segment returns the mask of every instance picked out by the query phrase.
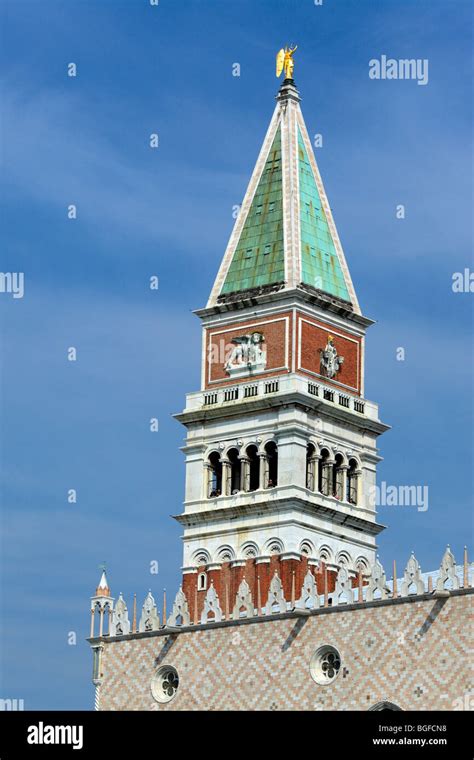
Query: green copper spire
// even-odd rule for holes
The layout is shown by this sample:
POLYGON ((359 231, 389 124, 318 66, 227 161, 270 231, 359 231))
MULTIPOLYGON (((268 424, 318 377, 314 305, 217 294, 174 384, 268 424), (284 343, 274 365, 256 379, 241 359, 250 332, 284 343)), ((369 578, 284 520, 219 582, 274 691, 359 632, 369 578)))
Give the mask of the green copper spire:
POLYGON ((277 96, 277 104, 251 178, 223 260, 208 302, 208 306, 235 302, 240 299, 279 290, 307 292, 314 288, 326 303, 336 300, 343 302, 342 306, 360 314, 360 309, 301 111, 299 94, 293 81, 285 78, 277 96))
POLYGON ((222 294, 251 289, 265 285, 283 282, 285 278, 283 232, 282 184, 281 131, 279 127, 274 139, 237 245, 221 291, 222 294))
POLYGON ((298 159, 300 203, 301 270, 301 281, 318 289, 347 301, 350 299, 344 278, 313 173, 303 141, 299 127, 298 129, 298 159))

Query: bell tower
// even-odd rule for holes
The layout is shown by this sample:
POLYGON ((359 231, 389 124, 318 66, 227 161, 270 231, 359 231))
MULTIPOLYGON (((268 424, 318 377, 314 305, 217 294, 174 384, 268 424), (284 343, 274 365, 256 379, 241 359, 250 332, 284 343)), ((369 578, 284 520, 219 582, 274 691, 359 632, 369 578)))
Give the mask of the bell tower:
POLYGON ((183 528, 183 589, 189 602, 192 621, 200 615, 207 589, 213 584, 223 609, 235 596, 244 577, 259 605, 264 604, 276 571, 288 600, 301 585, 309 567, 320 588, 332 589, 336 572, 343 564, 354 582, 375 562, 377 535, 381 530, 371 498, 379 459, 376 438, 389 427, 379 420, 377 405, 364 397, 364 331, 374 322, 362 315, 301 111, 299 94, 292 77, 293 66, 285 64, 286 77, 277 93, 276 106, 206 307, 196 312, 203 326, 201 390, 188 394, 184 411, 175 417, 186 427, 186 482, 184 511, 176 517, 183 528))

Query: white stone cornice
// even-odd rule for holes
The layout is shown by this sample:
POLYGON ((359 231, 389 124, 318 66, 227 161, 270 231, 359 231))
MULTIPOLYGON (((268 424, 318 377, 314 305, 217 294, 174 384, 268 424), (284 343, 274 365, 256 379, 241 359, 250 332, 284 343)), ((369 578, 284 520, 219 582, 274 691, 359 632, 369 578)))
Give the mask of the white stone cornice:
POLYGON ((312 509, 334 510, 344 516, 374 522, 375 518, 375 511, 371 508, 367 508, 361 505, 356 505, 333 496, 310 490, 304 485, 287 484, 250 491, 240 491, 235 494, 221 495, 215 497, 185 502, 185 511, 183 515, 175 515, 175 519, 181 522, 180 518, 200 521, 210 519, 218 513, 234 510, 267 510, 270 505, 272 509, 286 508, 289 502, 299 506, 301 501, 306 505, 305 508, 312 509))
POLYGON ((231 567, 245 567, 246 565, 246 560, 244 559, 237 559, 231 561, 230 564, 231 567))
POLYGON ((288 551, 286 552, 282 552, 280 555, 280 560, 282 561, 291 560, 295 560, 300 561, 302 556, 302 554, 297 552, 292 551, 288 551))
POLYGON ((265 316, 295 308, 326 323, 353 331, 356 335, 363 336, 367 327, 375 324, 374 320, 352 311, 342 311, 330 301, 326 302, 323 298, 298 287, 267 294, 249 297, 242 292, 242 296, 238 303, 220 304, 209 308, 197 309, 193 312, 202 320, 203 326, 207 328, 232 324, 237 320, 244 321, 254 318, 256 304, 260 315, 265 316))

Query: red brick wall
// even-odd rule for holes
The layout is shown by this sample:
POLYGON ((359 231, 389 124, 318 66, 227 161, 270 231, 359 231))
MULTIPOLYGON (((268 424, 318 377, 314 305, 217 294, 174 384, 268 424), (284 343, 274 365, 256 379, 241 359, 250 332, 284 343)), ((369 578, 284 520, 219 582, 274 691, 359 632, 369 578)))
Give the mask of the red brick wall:
POLYGON ((337 330, 323 323, 309 317, 298 314, 297 318, 298 328, 298 336, 301 327, 301 343, 298 370, 314 378, 316 373, 325 384, 341 388, 341 384, 348 387, 347 391, 360 393, 361 361, 361 339, 345 331, 337 330), (320 349, 324 349, 327 343, 328 335, 332 335, 338 354, 344 357, 344 362, 334 381, 320 375, 320 349))
MULTIPOLYGON (((260 606, 264 607, 267 599, 271 580, 276 570, 282 582, 285 599, 290 602, 292 597, 293 571, 295 580, 295 600, 299 598, 304 578, 308 569, 307 559, 303 556, 300 560, 292 559, 282 560, 279 555, 275 555, 270 558, 270 562, 257 564, 254 559, 247 560, 244 566, 231 567, 230 563, 223 563, 221 567, 207 572, 207 588, 213 583, 219 598, 220 605, 223 615, 227 617, 227 603, 231 614, 234 605, 238 588, 244 576, 251 590, 254 606, 258 607, 258 578, 260 582, 260 606)), ((195 603, 196 595, 197 573, 183 575, 183 590, 187 598, 192 622, 196 621, 195 603)), ((315 578, 319 595, 324 593, 324 586, 325 566, 321 561, 319 569, 309 566, 315 578)), ((332 570, 327 570, 327 593, 332 593, 335 589, 336 572, 332 570)), ((206 591, 197 591, 197 619, 200 619, 203 608, 206 591)), ((354 578, 351 583, 354 588, 358 586, 358 579, 354 578)), ((201 567, 200 571, 205 571, 205 567, 201 567)))
MULTIPOLYGON (((267 355, 265 378, 290 371, 292 358, 291 353, 292 313, 286 312, 272 317, 236 323, 228 326, 223 332, 220 328, 217 333, 215 328, 206 330, 206 365, 205 388, 213 387, 228 383, 247 382, 252 378, 248 376, 239 379, 231 378, 224 369, 224 363, 228 359, 229 351, 233 346, 232 339, 254 331, 261 332, 265 338, 265 348, 267 355), (287 322, 284 318, 288 318, 288 324, 289 346, 286 341, 287 322), (288 366, 286 369, 286 351, 288 351, 288 366), (270 371, 275 368, 275 372, 270 371)), ((262 374, 254 376, 261 378, 262 374)))
POLYGON ((253 377, 231 378, 224 369, 224 364, 227 359, 232 346, 232 339, 253 331, 260 331, 265 337, 265 349, 267 353, 266 373, 254 376, 268 378, 291 371, 292 361, 293 331, 296 331, 296 370, 316 381, 320 380, 343 391, 360 394, 361 390, 361 342, 361 338, 344 330, 336 329, 314 318, 298 313, 295 324, 291 312, 284 312, 270 318, 257 319, 253 321, 235 322, 223 330, 206 329, 206 351, 205 388, 218 387, 229 383, 234 384, 242 382, 248 383, 253 377), (320 350, 327 345, 328 335, 332 335, 338 353, 345 358, 335 380, 331 380, 320 374, 320 350), (286 322, 284 318, 288 318, 288 346, 286 335, 286 322), (288 355, 288 366, 286 369, 286 351, 288 355), (299 348, 299 337, 301 331, 301 345, 299 348))

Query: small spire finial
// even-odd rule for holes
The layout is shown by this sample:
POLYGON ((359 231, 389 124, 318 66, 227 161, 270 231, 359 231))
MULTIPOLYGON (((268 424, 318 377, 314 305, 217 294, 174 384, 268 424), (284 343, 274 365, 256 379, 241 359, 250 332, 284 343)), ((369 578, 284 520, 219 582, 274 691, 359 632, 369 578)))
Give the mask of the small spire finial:
POLYGON ((106 563, 104 562, 98 566, 98 569, 102 571, 99 583, 96 590, 96 596, 110 596, 111 594, 106 575, 106 563))

